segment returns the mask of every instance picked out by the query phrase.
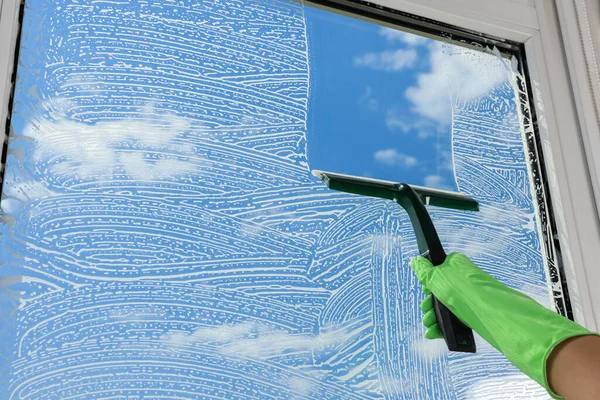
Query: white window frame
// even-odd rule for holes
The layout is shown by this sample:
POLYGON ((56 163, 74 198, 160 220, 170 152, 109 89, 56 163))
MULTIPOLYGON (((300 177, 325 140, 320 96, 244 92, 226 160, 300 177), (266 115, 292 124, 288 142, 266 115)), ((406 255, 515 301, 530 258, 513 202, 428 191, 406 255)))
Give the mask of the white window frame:
POLYGON ((3 139, 1 143, 6 143, 5 122, 8 116, 10 97, 12 93, 12 79, 17 39, 19 31, 19 24, 20 0, 0 0, 0 137, 3 139))
MULTIPOLYGON (((413 14, 474 31, 524 44, 546 166, 546 170, 560 242, 562 247, 564 267, 575 320, 592 330, 598 331, 600 325, 600 283, 600 122, 600 75, 598 66, 600 49, 600 3, 596 0, 370 0, 371 3, 413 14)), ((18 19, 21 0, 0 0, 0 120, 3 127, 8 115, 8 107, 12 86, 11 79, 19 25, 18 19)))

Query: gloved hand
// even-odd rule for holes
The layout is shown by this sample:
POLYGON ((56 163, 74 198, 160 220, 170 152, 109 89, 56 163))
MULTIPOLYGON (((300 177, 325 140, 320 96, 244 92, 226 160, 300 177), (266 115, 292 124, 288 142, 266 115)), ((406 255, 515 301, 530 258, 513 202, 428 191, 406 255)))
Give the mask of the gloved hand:
POLYGON ((529 297, 508 287, 483 271, 464 255, 457 253, 448 254, 444 263, 435 267, 425 257, 417 257, 411 261, 411 265, 428 296, 420 305, 425 314, 423 321, 427 328, 426 336, 431 339, 443 337, 437 325, 430 292, 462 321, 503 354, 514 365, 545 388, 553 398, 560 398, 550 390, 546 374, 546 363, 549 355, 558 344, 569 338, 582 335, 594 334, 581 326, 547 309, 529 297))

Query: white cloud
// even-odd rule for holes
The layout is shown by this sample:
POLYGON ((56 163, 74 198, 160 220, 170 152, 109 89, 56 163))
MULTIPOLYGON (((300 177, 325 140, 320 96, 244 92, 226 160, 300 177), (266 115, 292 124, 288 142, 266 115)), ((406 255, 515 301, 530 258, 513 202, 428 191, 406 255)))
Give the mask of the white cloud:
POLYGON ((306 353, 325 350, 329 346, 333 346, 348 339, 348 333, 335 330, 321 333, 317 335, 296 334, 292 334, 284 332, 265 332, 255 337, 233 341, 223 348, 223 353, 228 354, 262 359, 280 356, 284 354, 295 353, 306 353))
POLYGON ((374 157, 375 161, 385 165, 392 166, 400 166, 405 168, 409 168, 417 165, 418 161, 415 157, 400 153, 394 148, 385 149, 379 150, 374 153, 374 157))
POLYGON ((227 324, 200 328, 191 333, 179 332, 172 332, 163 336, 162 340, 166 343, 174 346, 191 345, 198 343, 214 343, 219 345, 221 353, 228 355, 250 357, 260 359, 264 359, 291 353, 321 351, 351 339, 356 333, 344 327, 329 327, 318 335, 302 334, 296 334, 284 332, 250 322, 235 324, 227 324))
POLYGON ((403 116, 399 113, 393 110, 389 110, 386 114, 386 118, 385 122, 388 129, 393 130, 399 130, 405 133, 407 133, 413 129, 414 125, 413 121, 403 116))
POLYGON ((7 198, 0 200, 0 210, 5 214, 11 214, 15 212, 20 208, 20 204, 17 200, 8 198, 7 198))
POLYGON ((386 27, 381 27, 379 32, 381 36, 385 37, 388 41, 393 42, 401 42, 410 45, 415 46, 424 44, 433 40, 418 35, 386 27))
MULTIPOLYGON (((277 330, 271 327, 261 325, 254 322, 241 322, 243 323, 203 327, 189 333, 178 331, 166 334, 161 337, 162 342, 171 346, 174 351, 180 346, 211 343, 221 354, 231 357, 245 357, 262 360, 274 357, 287 356, 300 353, 307 355, 312 352, 326 351, 331 348, 346 342, 351 342, 356 335, 360 334, 360 330, 354 331, 347 327, 339 326, 330 326, 324 329, 320 334, 314 335, 303 333, 290 333, 277 330)), ((290 389, 292 398, 304 398, 315 390, 319 381, 327 375, 328 371, 307 369, 302 371, 296 370, 291 375, 281 374, 279 383, 290 389)))
POLYGON ((433 188, 449 190, 452 189, 444 179, 442 176, 433 174, 434 175, 429 175, 424 178, 424 186, 433 188))
POLYGON ((364 93, 357 101, 359 105, 367 106, 365 107, 370 111, 374 112, 378 110, 379 108, 379 103, 377 99, 372 96, 372 88, 369 86, 367 86, 364 93))
POLYGON ((191 121, 168 113, 156 111, 149 105, 137 118, 133 118, 101 122, 91 125, 76 121, 63 116, 55 120, 43 119, 25 127, 25 135, 35 139, 36 146, 34 156, 36 161, 51 173, 83 179, 111 179, 118 175, 126 175, 134 179, 167 179, 178 175, 197 171, 203 164, 203 160, 195 156, 192 146, 185 144, 180 140, 181 136, 192 129, 191 121))
POLYGON ((399 71, 403 69, 411 67, 417 59, 416 51, 412 50, 407 50, 400 49, 396 50, 388 50, 376 53, 367 53, 363 55, 354 57, 353 61, 354 65, 366 67, 378 70, 391 71, 399 71))
POLYGON ((200 342, 227 342, 241 340, 266 329, 252 323, 241 323, 239 324, 228 324, 199 328, 190 334, 183 332, 173 332, 163 336, 163 340, 170 344, 178 345, 193 344, 200 342))
POLYGON ((400 131, 403 133, 407 133, 416 132, 419 139, 424 139, 437 135, 445 131, 439 124, 438 124, 428 119, 416 117, 408 118, 398 109, 391 109, 387 111, 385 120, 386 126, 390 131, 400 131))
POLYGON ((481 52, 439 42, 435 42, 429 46, 430 54, 431 71, 427 73, 422 73, 417 76, 417 84, 407 89, 405 94, 407 98, 413 105, 413 111, 425 117, 444 125, 451 123, 451 96, 456 96, 466 101, 478 98, 484 95, 507 79, 507 68, 497 56, 481 52))

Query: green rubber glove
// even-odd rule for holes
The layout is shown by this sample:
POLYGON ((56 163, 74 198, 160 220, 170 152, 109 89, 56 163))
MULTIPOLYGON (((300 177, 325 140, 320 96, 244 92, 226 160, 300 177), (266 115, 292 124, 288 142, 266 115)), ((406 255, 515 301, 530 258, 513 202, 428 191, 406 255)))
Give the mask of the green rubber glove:
MULTIPOLYGON (((508 287, 483 271, 464 255, 457 253, 449 254, 444 263, 435 267, 425 257, 417 257, 411 261, 411 265, 426 293, 431 292, 462 321, 503 354, 514 365, 545 388, 552 397, 560 398, 550 390, 546 374, 546 361, 553 349, 561 342, 571 337, 594 334, 581 326, 547 309, 529 297, 508 287)), ((430 294, 422 303, 421 307, 425 314, 423 321, 427 329, 426 336, 431 339, 443 337, 437 325, 430 294)))

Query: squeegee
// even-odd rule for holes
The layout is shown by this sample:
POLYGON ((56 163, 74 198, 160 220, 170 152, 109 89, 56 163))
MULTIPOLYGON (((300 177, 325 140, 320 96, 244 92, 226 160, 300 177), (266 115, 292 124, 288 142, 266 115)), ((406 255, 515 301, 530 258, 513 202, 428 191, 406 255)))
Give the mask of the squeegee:
MULTIPOLYGON (((312 174, 320 179, 330 189, 359 195, 382 198, 394 201, 404 208, 408 214, 415 234, 420 254, 430 260, 435 267, 441 264, 446 260, 446 254, 425 205, 430 205, 453 209, 479 211, 478 202, 464 194, 416 186, 395 182, 347 175, 316 170, 312 174)), ((437 322, 441 332, 450 351, 475 353, 476 347, 472 330, 463 323, 444 305, 432 296, 437 322)))

